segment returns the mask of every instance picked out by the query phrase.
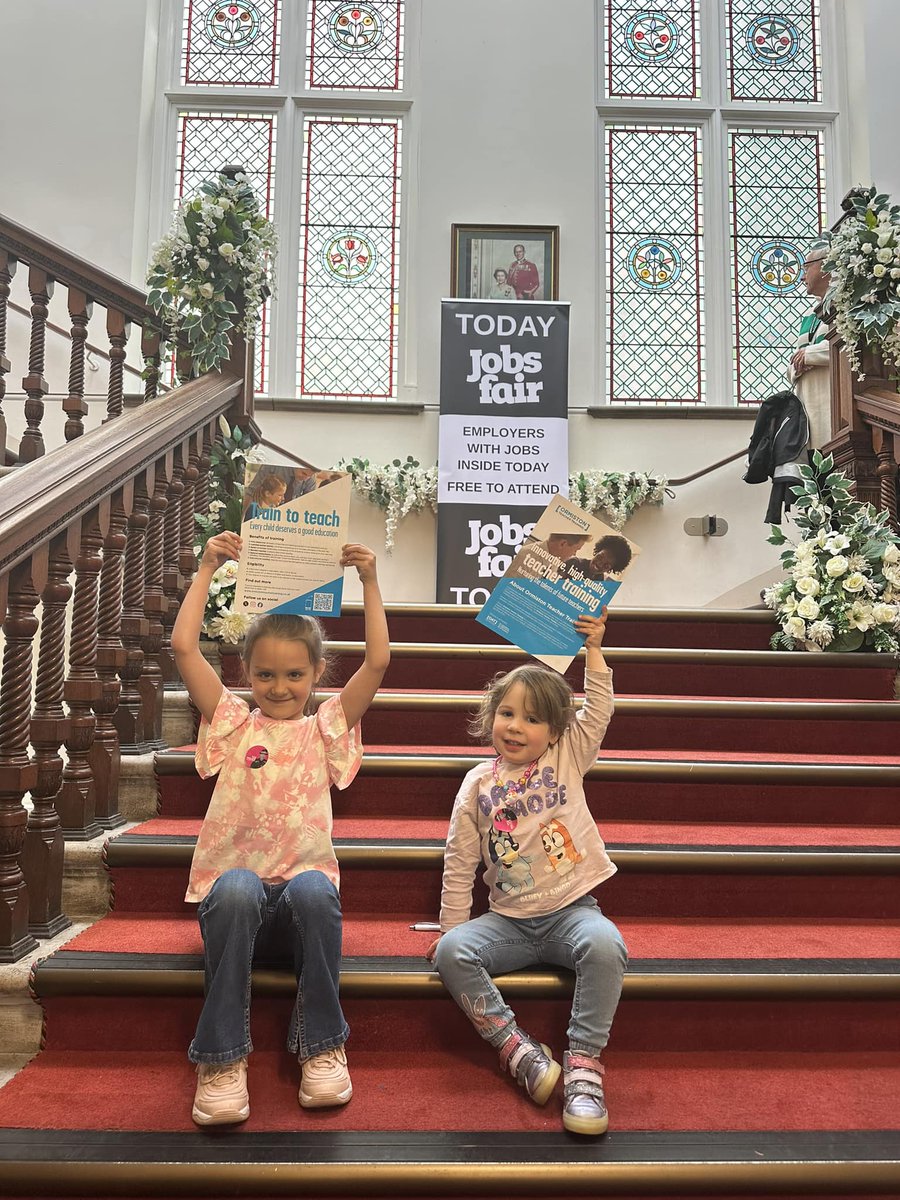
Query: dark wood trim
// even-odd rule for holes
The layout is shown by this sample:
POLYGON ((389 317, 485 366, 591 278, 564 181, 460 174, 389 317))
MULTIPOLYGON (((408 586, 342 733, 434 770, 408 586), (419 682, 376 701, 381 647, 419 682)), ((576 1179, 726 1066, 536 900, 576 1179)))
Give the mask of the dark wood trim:
POLYGON ((589 406, 584 410, 589 417, 599 419, 678 420, 755 421, 759 406, 675 406, 653 406, 637 405, 603 405, 589 406))

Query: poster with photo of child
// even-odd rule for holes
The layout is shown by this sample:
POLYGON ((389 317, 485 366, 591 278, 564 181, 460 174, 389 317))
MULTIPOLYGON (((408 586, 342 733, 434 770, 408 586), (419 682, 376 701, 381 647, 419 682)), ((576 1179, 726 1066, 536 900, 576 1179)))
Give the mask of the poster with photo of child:
POLYGON ((561 673, 566 670, 584 641, 574 628, 574 621, 584 613, 596 615, 612 600, 621 585, 623 577, 640 551, 638 546, 558 493, 552 498, 479 613, 477 621, 561 673))

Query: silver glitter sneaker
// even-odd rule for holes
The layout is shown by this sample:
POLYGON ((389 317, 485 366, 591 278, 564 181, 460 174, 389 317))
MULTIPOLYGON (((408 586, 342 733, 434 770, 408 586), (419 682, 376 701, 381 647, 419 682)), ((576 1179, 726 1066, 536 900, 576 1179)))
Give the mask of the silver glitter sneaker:
POLYGON ((502 1068, 510 1073, 536 1104, 542 1106, 547 1102, 561 1074, 560 1065, 553 1058, 549 1047, 532 1039, 517 1027, 500 1049, 500 1063, 502 1068))
POLYGON ((563 1078, 564 1082, 563 1125, 567 1131, 587 1135, 598 1135, 606 1132, 608 1127, 608 1114, 605 1103, 603 1084, 603 1068, 598 1059, 567 1050, 564 1055, 563 1078))

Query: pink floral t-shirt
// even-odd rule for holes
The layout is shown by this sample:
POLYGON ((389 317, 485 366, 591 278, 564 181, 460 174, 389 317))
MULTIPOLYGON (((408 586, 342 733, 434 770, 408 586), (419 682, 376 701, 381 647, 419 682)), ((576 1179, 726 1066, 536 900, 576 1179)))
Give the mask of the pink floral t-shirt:
POLYGON ((306 869, 320 870, 339 887, 339 870, 332 843, 331 784, 344 790, 356 775, 363 756, 359 725, 349 730, 339 696, 327 698, 315 715, 291 720, 270 719, 225 688, 211 722, 201 721, 195 763, 201 778, 219 775, 196 845, 185 900, 201 902, 219 876, 233 867, 247 868, 269 883, 287 881, 306 869))

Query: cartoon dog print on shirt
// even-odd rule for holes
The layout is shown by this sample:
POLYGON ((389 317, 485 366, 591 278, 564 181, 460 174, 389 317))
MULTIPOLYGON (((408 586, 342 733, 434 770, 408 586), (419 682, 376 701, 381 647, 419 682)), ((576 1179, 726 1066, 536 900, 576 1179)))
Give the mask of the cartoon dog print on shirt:
POLYGON ((540 826, 542 844, 549 861, 544 873, 555 872, 562 876, 568 875, 578 863, 583 862, 583 856, 576 850, 569 831, 563 823, 555 819, 540 826))

